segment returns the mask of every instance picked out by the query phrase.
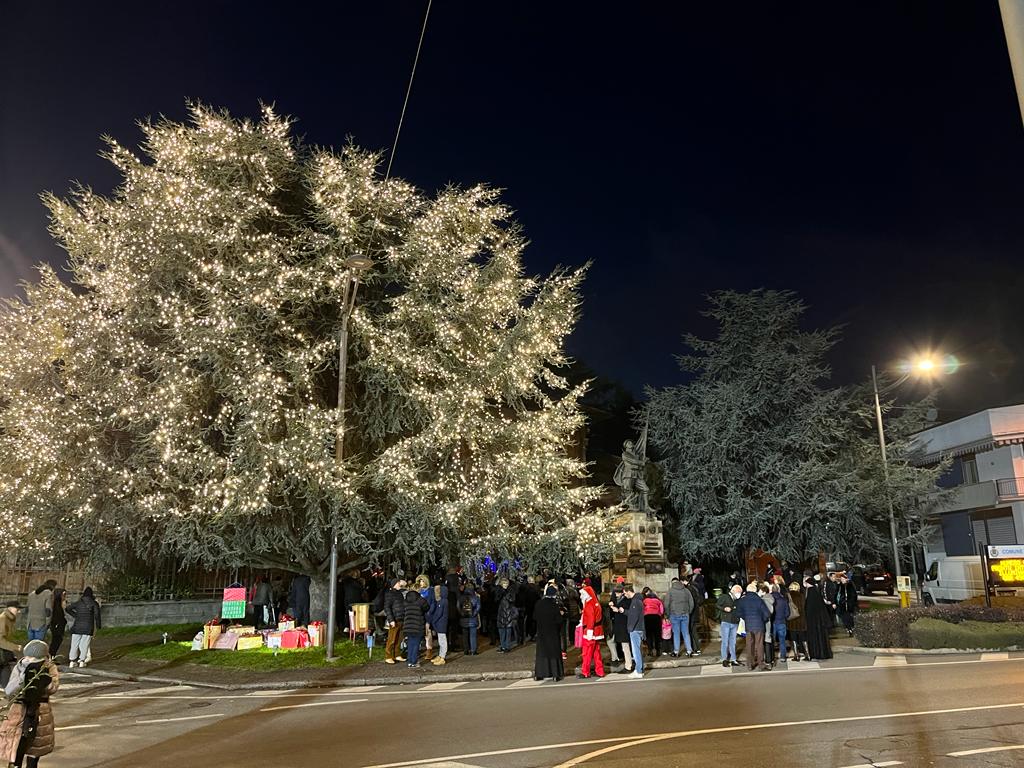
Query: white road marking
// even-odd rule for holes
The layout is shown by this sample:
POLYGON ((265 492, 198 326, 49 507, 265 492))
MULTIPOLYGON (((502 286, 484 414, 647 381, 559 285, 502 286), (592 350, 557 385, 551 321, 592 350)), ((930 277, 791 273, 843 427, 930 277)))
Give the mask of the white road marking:
MULTIPOLYGON (((538 681, 531 677, 518 680, 504 687, 506 689, 527 688, 531 688, 543 685, 544 681, 538 681)), ((575 685, 588 684, 589 686, 589 683, 578 683, 575 685)), ((570 683, 565 685, 572 685, 570 683)))
POLYGON ((882 762, 866 763, 840 767, 843 768, 887 768, 893 766, 903 765, 902 761, 886 761, 882 762))
POLYGON ((353 699, 349 700, 337 701, 315 702, 302 704, 285 705, 263 708, 258 711, 262 712, 268 712, 288 709, 312 707, 332 705, 338 705, 356 703, 368 701, 368 699, 353 699))
POLYGON ((468 764, 446 761, 447 762, 435 763, 429 763, 421 767, 423 768, 483 768, 480 766, 473 766, 468 764))
POLYGON ((212 713, 210 714, 171 718, 164 718, 148 720, 139 720, 135 721, 135 725, 146 724, 154 724, 204 719, 224 717, 224 713, 212 713))
POLYGON ((887 667, 908 666, 907 656, 903 655, 894 655, 890 656, 876 656, 872 666, 876 667, 887 667))
POLYGON ((415 760, 372 765, 365 768, 404 768, 408 766, 424 766, 432 763, 540 751, 561 749, 600 744, 613 745, 575 758, 558 765, 554 768, 571 768, 595 757, 614 751, 651 742, 703 735, 804 726, 942 715, 981 711, 989 711, 1024 707, 1024 701, 1013 703, 942 709, 817 719, 798 721, 761 723, 662 733, 636 737, 616 737, 575 742, 567 742, 437 757, 415 760))
POLYGON ((61 683, 60 690, 70 690, 88 688, 98 688, 102 687, 115 686, 120 684, 119 682, 111 681, 91 683, 93 682, 70 683, 61 683))
POLYGON ((63 726, 57 727, 53 730, 58 731, 68 730, 83 729, 89 729, 102 727, 102 724, 81 724, 83 725, 63 726))
POLYGON ((417 689, 422 692, 427 691, 443 691, 454 690, 467 684, 464 682, 440 682, 432 684, 417 689))
POLYGON ((992 661, 1005 660, 1009 659, 1009 652, 989 652, 987 653, 982 653, 980 660, 983 661, 992 661))
POLYGON ((1012 746, 1004 746, 984 748, 947 753, 947 756, 956 757, 961 757, 979 754, 1016 750, 1024 750, 1024 745, 1014 745, 1012 746))

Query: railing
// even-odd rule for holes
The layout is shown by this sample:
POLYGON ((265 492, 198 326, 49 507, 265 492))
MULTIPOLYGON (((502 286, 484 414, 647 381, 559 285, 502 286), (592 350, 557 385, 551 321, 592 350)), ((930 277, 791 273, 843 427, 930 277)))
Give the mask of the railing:
POLYGON ((1024 477, 1014 477, 997 480, 997 493, 1000 500, 1024 498, 1024 477))

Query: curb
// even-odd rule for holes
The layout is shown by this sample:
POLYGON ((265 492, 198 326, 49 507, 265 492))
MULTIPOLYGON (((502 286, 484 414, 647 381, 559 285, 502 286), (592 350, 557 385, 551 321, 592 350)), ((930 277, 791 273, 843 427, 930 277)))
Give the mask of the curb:
MULTIPOLYGON (((151 683, 169 686, 184 686, 226 691, 265 690, 286 690, 320 688, 417 685, 444 682, 482 682, 526 679, 532 676, 532 670, 522 670, 466 673, 449 673, 394 677, 353 677, 338 679, 310 679, 295 681, 271 681, 233 684, 204 682, 180 678, 172 678, 142 674, 138 675, 87 667, 74 669, 76 674, 132 682, 151 683)), ((645 669, 667 669, 704 666, 717 663, 709 653, 700 660, 689 659, 645 661, 645 669)))
POLYGON ((856 646, 846 646, 844 647, 833 647, 833 652, 840 652, 879 656, 906 655, 977 655, 987 653, 1011 652, 1023 650, 1016 646, 1001 648, 971 649, 956 649, 952 648, 944 649, 889 648, 876 648, 856 646))

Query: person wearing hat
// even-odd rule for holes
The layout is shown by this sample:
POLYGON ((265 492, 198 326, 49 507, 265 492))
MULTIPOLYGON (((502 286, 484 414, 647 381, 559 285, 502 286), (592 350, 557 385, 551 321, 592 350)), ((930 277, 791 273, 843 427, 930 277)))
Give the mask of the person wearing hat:
POLYGON ((805 610, 807 630, 807 643, 806 647, 809 652, 809 658, 813 660, 823 660, 832 658, 829 636, 833 625, 833 621, 824 597, 820 574, 816 574, 805 581, 805 610))
POLYGON ((587 679, 591 677, 591 667, 593 664, 593 674, 598 678, 603 678, 605 674, 601 655, 600 646, 604 636, 601 605, 593 589, 590 585, 585 584, 579 591, 582 605, 581 616, 581 624, 583 631, 582 660, 581 670, 577 677, 587 679))
POLYGON ((49 657, 47 644, 41 640, 32 640, 24 646, 23 657, 15 666, 4 692, 11 704, 5 718, 0 723, 0 760, 21 768, 24 760, 28 768, 34 768, 38 763, 39 758, 52 753, 55 744, 53 715, 49 700, 59 687, 59 673, 56 666, 49 657))

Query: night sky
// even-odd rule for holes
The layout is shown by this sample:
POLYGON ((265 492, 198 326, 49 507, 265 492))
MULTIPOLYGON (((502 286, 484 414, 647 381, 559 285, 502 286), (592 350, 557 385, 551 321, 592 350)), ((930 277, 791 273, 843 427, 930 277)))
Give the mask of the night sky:
MULTIPOLYGON (((525 258, 531 273, 592 261, 581 322, 569 350, 596 371, 635 391, 681 381, 674 359, 685 331, 708 332, 700 313, 705 293, 718 289, 791 288, 807 300, 813 324, 844 323, 846 339, 833 358, 837 382, 865 379, 873 362, 887 366, 912 349, 933 348, 958 355, 965 367, 945 382, 940 400, 944 420, 981 408, 1024 401, 1021 256, 1024 252, 1024 135, 996 1, 705 3, 461 2, 435 0, 393 172, 428 190, 483 181, 502 188, 532 243, 525 258)), ((108 192, 117 180, 112 167, 97 157, 104 132, 134 147, 140 137, 134 122, 148 116, 184 117, 187 98, 227 108, 237 116, 255 116, 260 99, 299 119, 296 129, 312 143, 341 146, 349 135, 365 148, 384 149, 391 145, 426 2, 382 0, 358 4, 204 3, 9 3, 0 15, 0 295, 14 295, 37 261, 61 264, 65 255, 49 238, 39 192, 67 193, 73 179, 108 192)))

